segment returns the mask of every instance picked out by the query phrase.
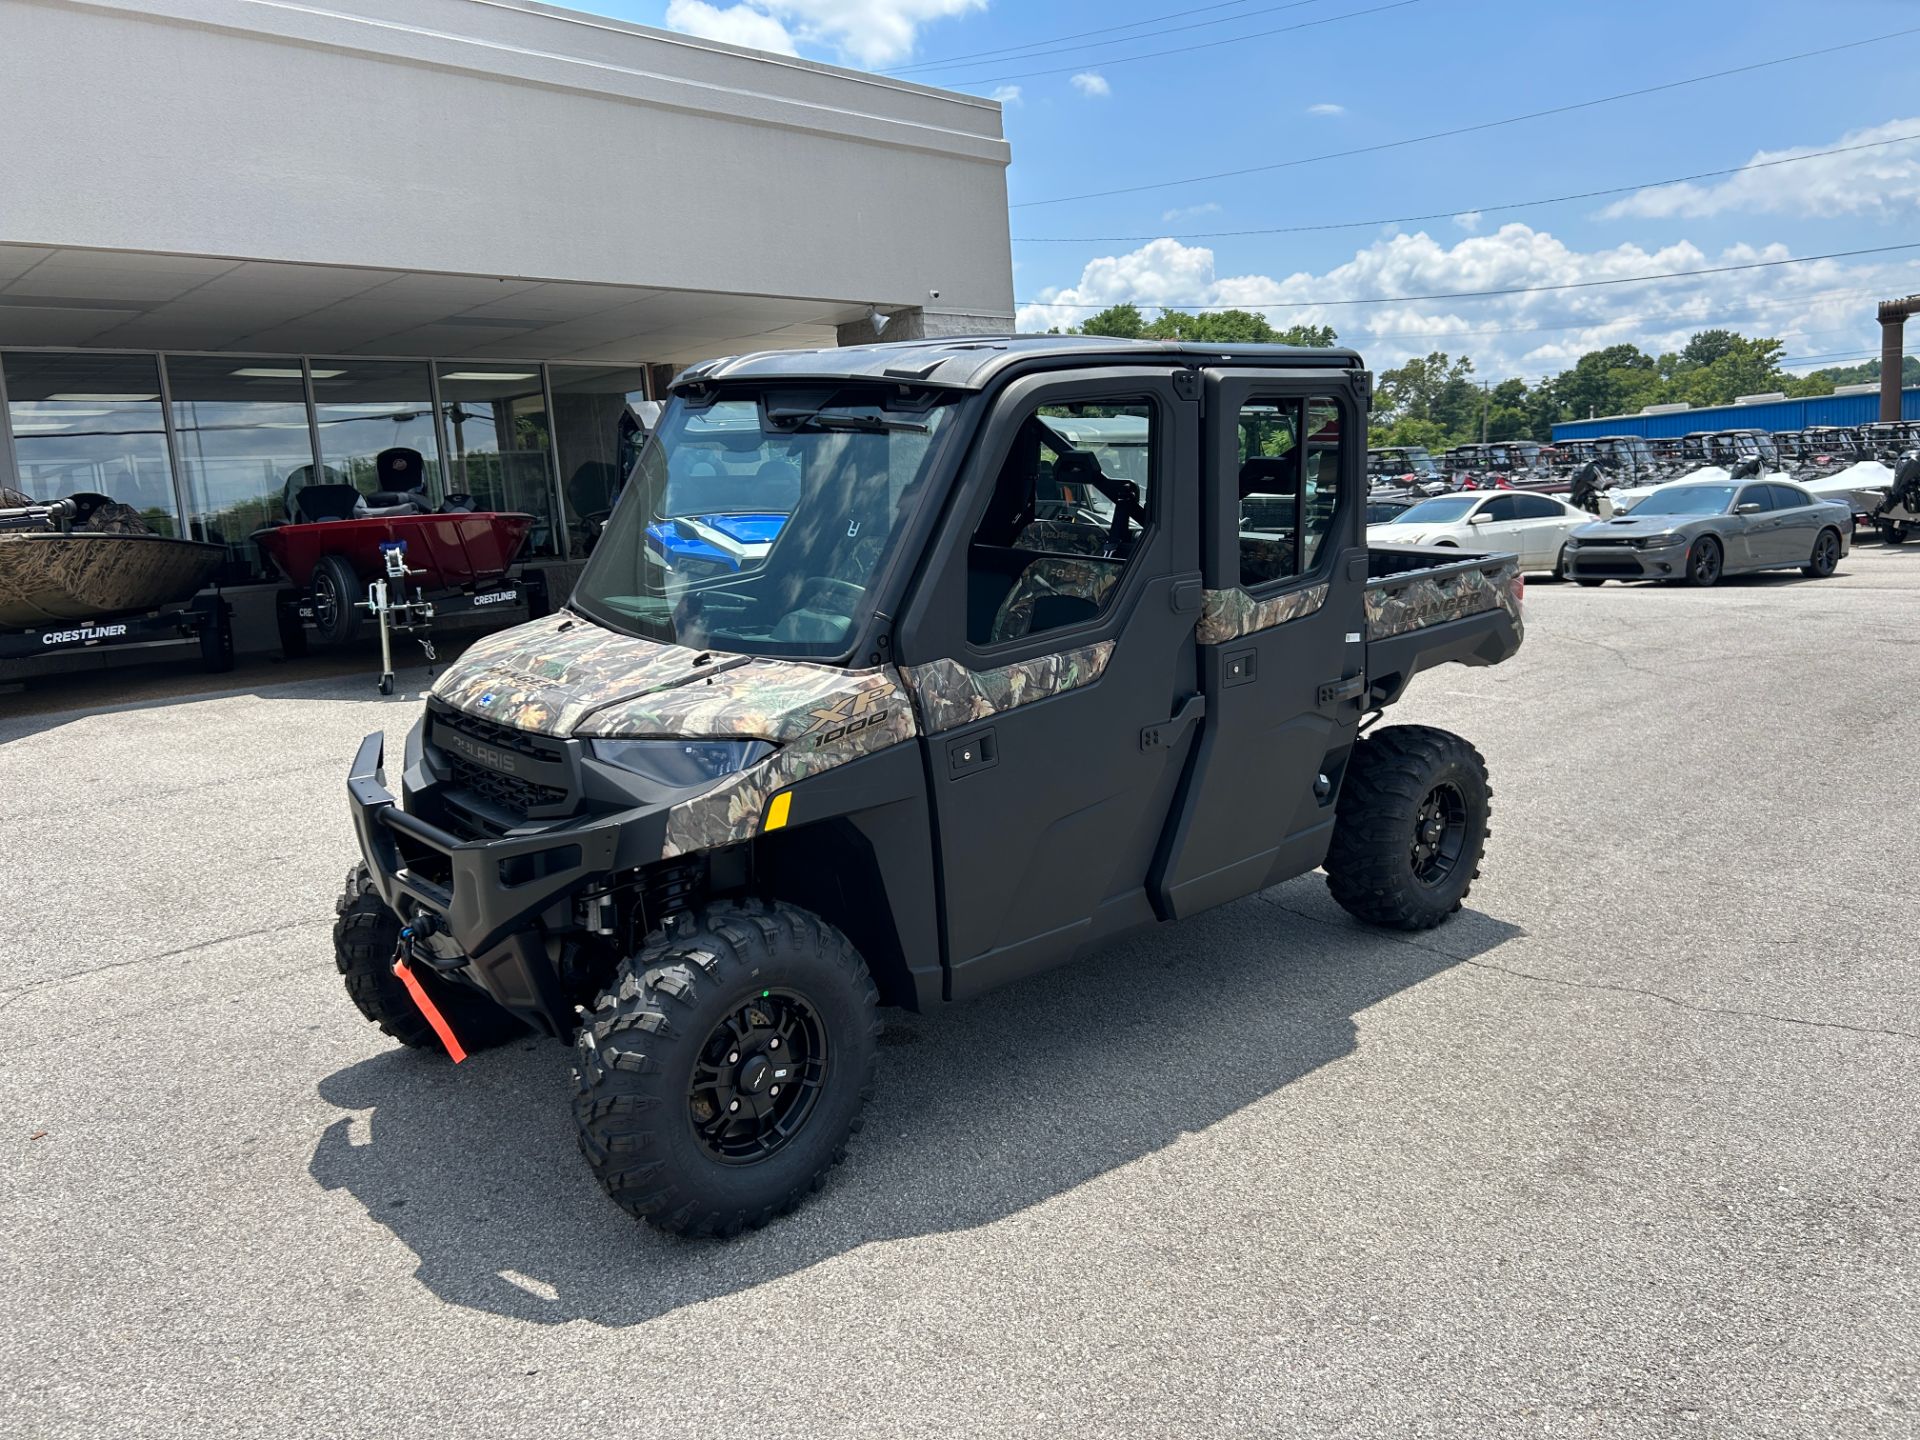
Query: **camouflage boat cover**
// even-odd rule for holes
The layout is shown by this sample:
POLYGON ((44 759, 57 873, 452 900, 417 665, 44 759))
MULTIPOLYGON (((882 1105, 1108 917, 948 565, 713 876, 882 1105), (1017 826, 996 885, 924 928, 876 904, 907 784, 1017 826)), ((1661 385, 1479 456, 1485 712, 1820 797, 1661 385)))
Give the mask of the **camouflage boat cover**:
POLYGON ((15 509, 31 507, 39 503, 23 492, 4 485, 0 485, 0 509, 15 509))
POLYGON ((1066 652, 1043 656, 982 672, 972 672, 949 658, 902 668, 900 677, 914 698, 925 733, 936 734, 1095 682, 1103 674, 1111 658, 1114 642, 1109 640, 1066 652))
POLYGON ((187 599, 208 582, 224 557, 224 547, 152 535, 144 531, 137 534, 31 531, 0 534, 0 626, 23 629, 137 613, 187 599))
POLYGON ((1517 563, 1508 563, 1491 570, 1476 568, 1445 575, 1415 578, 1393 587, 1368 588, 1364 595, 1369 638, 1382 639, 1496 609, 1506 609, 1518 630, 1523 629, 1522 578, 1517 563))
POLYGON ((1202 644, 1219 644, 1313 614, 1325 605, 1329 587, 1324 582, 1264 600, 1258 599, 1241 589, 1209 590, 1204 593, 1202 613, 1196 627, 1196 640, 1202 644))

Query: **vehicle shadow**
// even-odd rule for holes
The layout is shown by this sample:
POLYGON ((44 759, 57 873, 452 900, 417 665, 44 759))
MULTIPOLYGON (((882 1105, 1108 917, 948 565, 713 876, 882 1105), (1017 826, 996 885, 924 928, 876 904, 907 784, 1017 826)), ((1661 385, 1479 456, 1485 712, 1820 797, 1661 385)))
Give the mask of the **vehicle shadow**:
POLYGON ((1465 910, 1439 931, 1411 938, 1362 928, 1335 908, 1318 876, 1308 876, 970 1003, 924 1017, 889 1011, 876 1095, 848 1160, 798 1213, 729 1243, 669 1238, 628 1217, 603 1195, 576 1151, 569 1108, 569 1052, 549 1041, 527 1041, 453 1067, 414 1052, 390 1051, 327 1076, 318 1094, 351 1114, 329 1125, 313 1153, 309 1172, 324 1189, 345 1189, 419 1258, 415 1276, 440 1300, 523 1321, 627 1326, 787 1275, 868 1243, 988 1225, 1063 1193, 1204 1129, 1356 1050, 1361 1012, 1519 934, 1517 927, 1465 910))

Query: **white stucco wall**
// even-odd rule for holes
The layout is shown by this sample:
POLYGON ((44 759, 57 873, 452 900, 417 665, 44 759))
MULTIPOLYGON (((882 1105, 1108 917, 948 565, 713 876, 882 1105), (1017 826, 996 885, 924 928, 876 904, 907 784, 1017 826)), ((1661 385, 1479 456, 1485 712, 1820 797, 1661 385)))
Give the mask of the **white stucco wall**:
POLYGON ((485 0, 333 0, 326 10, 267 0, 148 0, 140 5, 69 0, 0 0, 0 126, 9 160, 0 181, 0 241, 835 299, 1010 318, 1013 304, 1000 112, 994 103, 531 5, 485 0))

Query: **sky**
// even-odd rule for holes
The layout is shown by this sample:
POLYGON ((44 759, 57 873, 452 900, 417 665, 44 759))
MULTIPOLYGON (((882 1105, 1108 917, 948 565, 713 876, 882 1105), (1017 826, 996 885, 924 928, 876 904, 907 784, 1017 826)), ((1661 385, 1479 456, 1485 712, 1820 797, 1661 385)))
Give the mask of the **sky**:
POLYGON ((1484 379, 1551 375, 1592 349, 1626 341, 1657 355, 1706 327, 1781 338, 1792 370, 1858 363, 1879 353, 1873 301, 1920 289, 1920 0, 1244 0, 1199 4, 1142 0, 586 0, 599 13, 1000 99, 1014 158, 1008 177, 1018 322, 1022 331, 1074 324, 1110 304, 1259 309, 1277 324, 1330 324, 1378 370, 1436 349, 1471 356, 1484 379), (1765 63, 1905 31, 1878 44, 1765 63), (1722 272, 1645 283, 1635 277, 1703 269, 1722 272), (1545 287, 1521 294, 1460 296, 1459 292, 1545 287))

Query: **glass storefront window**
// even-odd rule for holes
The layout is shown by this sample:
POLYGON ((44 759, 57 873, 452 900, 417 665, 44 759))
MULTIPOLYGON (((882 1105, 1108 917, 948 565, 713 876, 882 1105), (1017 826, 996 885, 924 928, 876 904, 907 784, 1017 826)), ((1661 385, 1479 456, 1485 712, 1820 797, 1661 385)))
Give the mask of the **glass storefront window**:
POLYGON ((406 475, 425 482, 405 488, 423 488, 432 504, 440 503, 445 494, 437 444, 428 371, 425 363, 316 358, 310 362, 320 452, 326 481, 352 483, 368 496, 383 489, 378 460, 388 450, 412 450, 420 456, 419 468, 409 465, 406 475))
POLYGON ((301 361, 282 357, 217 356, 213 357, 168 356, 165 360, 178 457, 185 483, 189 528, 194 537, 226 543, 237 558, 251 554, 246 537, 270 522, 289 519, 288 492, 309 479, 313 458, 301 361))
POLYGON ((133 508, 156 534, 175 535, 178 530, 156 359, 150 355, 8 352, 0 361, 3 367, 19 488, 34 500, 47 501, 79 493, 97 493, 133 508))
POLYGON ((471 495, 478 509, 528 513, 538 518, 528 542, 528 553, 551 555, 559 550, 552 520, 553 496, 549 419, 538 365, 490 365, 483 363, 440 362, 437 373, 448 454, 446 470, 449 493, 471 495))
POLYGON ((590 552, 632 467, 645 434, 639 410, 646 396, 646 374, 641 368, 608 369, 555 365, 549 367, 555 433, 572 555, 577 559, 590 552))

